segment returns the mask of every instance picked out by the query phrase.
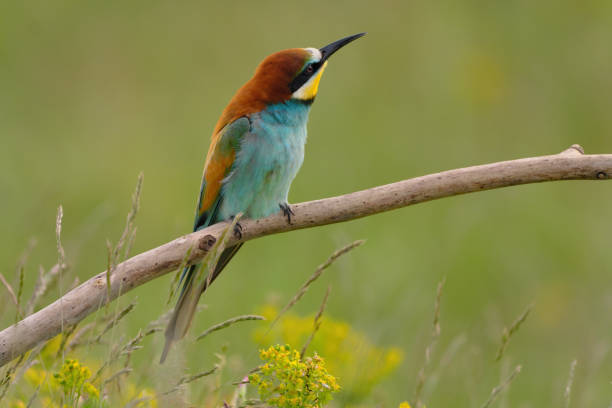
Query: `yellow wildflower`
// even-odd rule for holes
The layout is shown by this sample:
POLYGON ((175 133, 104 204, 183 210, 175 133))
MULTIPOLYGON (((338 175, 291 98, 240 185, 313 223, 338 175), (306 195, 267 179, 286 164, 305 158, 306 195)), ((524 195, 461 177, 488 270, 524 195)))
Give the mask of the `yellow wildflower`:
POLYGON ((299 352, 287 345, 283 346, 276 345, 260 352, 261 357, 266 359, 266 373, 261 370, 260 374, 249 375, 249 382, 257 387, 262 400, 268 404, 280 408, 291 408, 295 407, 310 408, 318 408, 331 399, 331 393, 340 390, 336 379, 325 370, 324 360, 316 354, 312 357, 301 359, 299 352))
MULTIPOLYGON (((376 346, 363 334, 355 330, 348 323, 325 316, 319 329, 310 346, 310 350, 315 350, 326 358, 326 367, 337 375, 343 380, 345 397, 350 400, 357 400, 362 398, 370 392, 372 388, 394 372, 399 366, 403 358, 403 351, 396 347, 385 348, 376 346)), ((287 344, 296 349, 301 348, 313 331, 313 316, 302 317, 288 311, 272 330, 265 327, 258 328, 254 332, 254 339, 260 346, 267 347, 272 341, 287 344)), ((277 309, 270 305, 265 305, 261 314, 273 320, 277 314, 277 309)), ((260 356, 264 361, 268 361, 269 353, 265 349, 260 356)))

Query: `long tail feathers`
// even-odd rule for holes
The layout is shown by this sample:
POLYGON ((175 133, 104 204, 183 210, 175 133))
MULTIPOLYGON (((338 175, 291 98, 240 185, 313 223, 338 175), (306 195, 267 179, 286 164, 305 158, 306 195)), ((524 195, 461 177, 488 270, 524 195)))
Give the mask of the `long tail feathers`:
POLYGON ((241 243, 234 246, 226 248, 222 253, 218 261, 210 280, 204 279, 202 283, 198 284, 194 284, 194 277, 200 265, 193 265, 188 268, 184 277, 185 281, 182 291, 165 332, 165 344, 160 360, 160 364, 164 362, 168 354, 173 343, 183 338, 189 329, 193 319, 198 303, 200 297, 207 288, 209 283, 213 282, 240 248, 243 244, 241 243))
MULTIPOLYGON (((187 332, 191 324, 200 296, 202 292, 192 284, 191 279, 186 283, 183 291, 176 305, 170 321, 166 329, 165 334, 166 340, 160 363, 164 362, 174 341, 181 339, 187 332)), ((197 264, 190 268, 197 268, 197 264)), ((190 270, 190 274, 194 273, 190 270)))

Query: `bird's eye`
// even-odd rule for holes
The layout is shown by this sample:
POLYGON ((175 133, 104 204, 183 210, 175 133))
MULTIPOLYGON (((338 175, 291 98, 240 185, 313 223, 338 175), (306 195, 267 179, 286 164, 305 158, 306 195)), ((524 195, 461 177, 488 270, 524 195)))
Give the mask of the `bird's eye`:
POLYGON ((312 64, 308 65, 305 71, 309 74, 312 74, 314 72, 314 68, 312 64))

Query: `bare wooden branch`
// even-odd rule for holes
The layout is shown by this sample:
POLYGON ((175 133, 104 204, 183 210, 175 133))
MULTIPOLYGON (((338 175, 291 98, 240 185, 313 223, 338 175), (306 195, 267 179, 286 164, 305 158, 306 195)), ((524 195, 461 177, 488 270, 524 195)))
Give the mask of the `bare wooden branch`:
MULTIPOLYGON (((584 155, 580 146, 574 145, 560 154, 507 161, 452 170, 410 179, 344 195, 292 205, 295 214, 290 225, 281 213, 259 220, 241 220, 242 230, 241 240, 234 236, 229 238, 227 245, 231 246, 241 241, 246 241, 277 233, 347 221, 415 204, 445 197, 491 189, 531 183, 561 180, 598 180, 609 179, 612 175, 612 154, 584 155)), ((106 274, 102 272, 75 288, 53 303, 0 332, 0 367, 41 343, 59 334, 63 326, 68 327, 77 323, 100 307, 132 289, 178 268, 187 252, 192 247, 189 261, 193 263, 203 258, 225 227, 227 223, 220 223, 176 239, 158 247, 135 256, 115 266, 110 282, 110 291, 106 287, 106 274)))

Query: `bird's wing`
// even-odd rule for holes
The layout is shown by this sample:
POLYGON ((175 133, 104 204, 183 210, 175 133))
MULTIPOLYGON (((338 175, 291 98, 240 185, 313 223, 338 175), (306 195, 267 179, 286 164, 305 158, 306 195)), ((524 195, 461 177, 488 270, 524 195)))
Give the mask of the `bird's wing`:
MULTIPOLYGON (((245 134, 249 132, 251 128, 250 120, 244 116, 232 121, 216 134, 208 154, 196 214, 194 225, 194 231, 223 220, 218 219, 217 212, 223 199, 221 192, 221 186, 223 179, 231 173, 236 155, 240 148, 240 144, 245 134)), ((206 290, 209 283, 213 282, 241 247, 244 243, 240 243, 233 246, 225 248, 221 254, 209 280, 202 288, 202 292, 206 290)), ((191 278, 193 272, 189 272, 187 280, 191 278)), ((186 280, 184 288, 188 285, 186 280)))
POLYGON ((216 222, 221 221, 216 218, 217 212, 222 200, 221 189, 223 179, 230 173, 243 136, 250 130, 250 123, 248 117, 241 117, 228 124, 224 128, 214 135, 207 156, 196 212, 194 223, 194 231, 201 229, 216 222))
MULTIPOLYGON (((243 136, 250 130, 250 123, 247 117, 241 117, 225 126, 221 131, 214 135, 208 152, 200 191, 194 224, 194 232, 221 220, 216 217, 222 200, 221 188, 223 179, 230 173, 243 136)), ((200 296, 207 285, 206 281, 201 289, 193 286, 193 277, 198 265, 185 267, 180 278, 183 286, 180 296, 166 330, 166 343, 160 360, 160 364, 165 360, 173 342, 183 337, 190 326, 200 296)), ((224 250, 214 271, 211 280, 215 279, 230 259, 235 254, 242 244, 238 244, 224 250)))
MULTIPOLYGON (((250 130, 250 123, 248 117, 240 117, 227 125, 214 135, 207 155, 196 211, 193 230, 197 231, 222 220, 218 219, 217 214, 223 198, 221 192, 222 180, 230 173, 243 136, 250 130)), ((183 293, 190 283, 195 267, 186 267, 183 272, 179 282, 185 281, 183 285, 183 293)), ((228 262, 221 262, 222 266, 228 262)))

